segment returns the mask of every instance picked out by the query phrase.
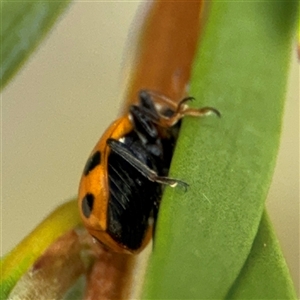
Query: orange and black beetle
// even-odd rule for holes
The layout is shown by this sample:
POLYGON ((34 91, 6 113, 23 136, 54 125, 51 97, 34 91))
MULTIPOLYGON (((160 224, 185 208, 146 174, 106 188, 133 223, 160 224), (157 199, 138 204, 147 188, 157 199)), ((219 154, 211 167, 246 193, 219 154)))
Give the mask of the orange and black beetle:
POLYGON ((155 220, 162 192, 162 185, 176 186, 177 184, 188 185, 182 181, 168 177, 168 173, 172 156, 178 133, 180 120, 184 115, 201 116, 213 112, 219 115, 218 111, 210 107, 195 109, 189 108, 186 103, 191 97, 185 98, 178 104, 166 97, 144 90, 139 93, 139 104, 130 106, 129 113, 114 122, 106 131, 94 148, 85 166, 79 187, 79 209, 84 224, 91 235, 106 247, 116 252, 125 253, 136 253, 142 250, 149 241, 152 235, 151 218, 155 220))

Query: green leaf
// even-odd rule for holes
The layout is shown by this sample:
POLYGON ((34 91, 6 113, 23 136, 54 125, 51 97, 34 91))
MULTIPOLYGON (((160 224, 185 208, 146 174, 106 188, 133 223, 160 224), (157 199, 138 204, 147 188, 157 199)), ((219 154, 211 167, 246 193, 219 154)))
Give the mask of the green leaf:
MULTIPOLYGON (((191 95, 197 99, 192 106, 213 106, 222 112, 222 119, 210 117, 203 119, 187 118, 183 121, 181 133, 172 163, 171 176, 188 182, 190 186, 186 193, 179 188, 167 188, 162 201, 157 228, 155 244, 145 282, 144 299, 224 299, 237 279, 249 256, 260 222, 277 155, 292 42, 296 30, 297 2, 282 2, 270 1, 264 2, 234 1, 216 2, 211 3, 206 25, 194 65, 191 83, 191 95)), ((268 285, 271 289, 273 284, 277 285, 276 290, 286 292, 286 298, 292 294, 291 287, 286 285, 288 279, 274 282, 264 277, 264 273, 254 272, 255 281, 261 282, 261 286, 268 285)), ((261 290, 251 290, 251 299, 264 298, 261 290)), ((276 258, 277 266, 285 265, 284 259, 279 254, 276 258)), ((263 225, 259 234, 271 234, 267 225, 263 225)), ((289 277, 288 273, 278 269, 276 273, 283 277, 289 277)), ((268 256, 269 261, 263 266, 273 265, 274 257, 268 256)))
POLYGON ((32 233, 28 236, 15 248, 7 255, 1 259, 1 281, 0 285, 1 295, 1 299, 6 299, 10 291, 19 279, 28 269, 34 262, 59 236, 81 224, 77 206, 77 201, 73 200, 62 205, 50 214, 40 225, 36 227, 32 233))
POLYGON ((70 2, 69 0, 65 0, 63 1, 25 1, 21 2, 5 1, 1 1, 0 5, 1 25, 1 53, 0 90, 4 87, 12 77, 18 70, 50 29, 59 15, 62 13, 70 2))
POLYGON ((295 299, 297 298, 287 266, 281 252, 280 248, 269 219, 265 211, 262 218, 256 238, 252 247, 251 252, 237 279, 227 297, 227 299, 295 299))

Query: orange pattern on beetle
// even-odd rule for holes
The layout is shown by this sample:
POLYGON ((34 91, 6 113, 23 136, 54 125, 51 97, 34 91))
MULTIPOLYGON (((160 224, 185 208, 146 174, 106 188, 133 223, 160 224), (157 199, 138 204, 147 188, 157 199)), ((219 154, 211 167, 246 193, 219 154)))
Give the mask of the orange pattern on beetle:
POLYGON ((138 253, 147 245, 152 235, 152 225, 156 218, 162 191, 162 185, 168 185, 173 187, 179 184, 186 187, 186 182, 168 177, 169 168, 180 125, 180 120, 185 116, 201 116, 213 113, 220 116, 219 112, 211 107, 205 107, 198 109, 189 108, 186 102, 194 98, 189 97, 185 98, 178 104, 166 97, 151 91, 144 91, 139 92, 139 104, 130 106, 129 113, 111 124, 95 146, 85 166, 79 188, 79 208, 81 217, 86 228, 92 236, 110 250, 122 253, 138 253))

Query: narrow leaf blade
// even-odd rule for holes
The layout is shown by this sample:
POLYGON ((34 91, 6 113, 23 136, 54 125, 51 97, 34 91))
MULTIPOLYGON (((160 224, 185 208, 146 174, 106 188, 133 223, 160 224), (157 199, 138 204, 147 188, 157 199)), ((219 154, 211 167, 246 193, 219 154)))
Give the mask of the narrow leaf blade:
MULTIPOLYGON (((162 202, 157 228, 155 248, 146 280, 144 298, 151 299, 220 299, 225 297, 238 276, 249 254, 258 229, 264 207, 264 203, 272 176, 280 137, 281 123, 292 41, 295 31, 297 3, 233 1, 229 2, 213 2, 208 16, 208 21, 195 63, 191 86, 191 95, 198 99, 192 104, 199 107, 208 105, 218 108, 222 114, 222 119, 208 118, 202 120, 185 118, 173 162, 171 176, 182 179, 189 183, 190 187, 187 193, 177 189, 167 189, 162 202)), ((256 298, 254 290, 252 298, 256 298)))
POLYGON ((62 205, 50 214, 40 225, 35 228, 33 232, 29 235, 9 253, 5 257, 1 258, 0 264, 1 268, 1 278, 0 287, 2 300, 6 298, 11 289, 19 279, 28 269, 34 262, 59 236, 81 224, 77 206, 77 201, 73 200, 62 205))
POLYGON ((289 271, 282 255, 280 247, 266 212, 264 212, 259 228, 258 232, 249 256, 238 277, 232 288, 227 296, 227 299, 297 299, 293 283, 290 277, 289 271))
POLYGON ((27 1, 21 2, 1 1, 0 13, 1 17, 1 53, 0 90, 4 87, 21 66, 42 39, 51 28, 57 18, 65 9, 70 2, 69 0, 62 1, 27 1))

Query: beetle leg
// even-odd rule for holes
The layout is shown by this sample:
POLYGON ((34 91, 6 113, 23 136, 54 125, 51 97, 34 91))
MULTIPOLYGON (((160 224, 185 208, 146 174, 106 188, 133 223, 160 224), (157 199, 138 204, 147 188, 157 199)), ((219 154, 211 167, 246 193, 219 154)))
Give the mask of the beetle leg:
POLYGON ((188 101, 191 101, 196 99, 193 97, 187 97, 185 98, 184 98, 180 101, 176 111, 176 114, 180 114, 183 116, 187 115, 194 116, 205 116, 211 114, 215 114, 216 116, 221 117, 221 113, 216 109, 212 107, 203 107, 198 109, 190 108, 189 107, 187 104, 184 104, 188 101))
POLYGON ((176 111, 178 105, 175 101, 168 97, 158 92, 151 90, 149 90, 145 89, 140 92, 140 95, 147 95, 148 98, 153 102, 152 97, 154 97, 156 100, 154 102, 159 102, 165 105, 173 111, 176 111))
POLYGON ((181 119, 185 116, 189 116, 200 117, 209 115, 214 114, 218 116, 218 117, 222 117, 221 116, 220 112, 216 109, 212 107, 192 108, 189 107, 186 103, 186 102, 195 99, 192 97, 186 97, 180 101, 175 112, 171 117, 167 118, 161 118, 160 123, 160 125, 166 127, 164 126, 170 127, 174 125, 181 119))
POLYGON ((113 152, 117 153, 119 155, 138 171, 144 176, 150 180, 150 181, 159 183, 173 187, 179 185, 183 186, 186 190, 188 186, 188 184, 183 181, 176 179, 171 178, 164 176, 160 176, 153 170, 143 163, 133 155, 126 145, 121 142, 117 140, 111 139, 107 139, 107 143, 113 152))
POLYGON ((153 121, 157 123, 163 127, 171 127, 177 123, 181 119, 185 116, 190 116, 199 117, 206 116, 212 114, 214 114, 221 118, 220 112, 216 109, 212 107, 191 108, 185 103, 189 101, 194 100, 194 97, 186 97, 181 100, 178 104, 171 99, 163 95, 153 91, 148 90, 144 90, 140 92, 140 98, 142 99, 142 94, 144 99, 147 99, 147 102, 151 102, 151 96, 155 97, 160 102, 168 106, 172 110, 174 111, 174 114, 169 117, 166 117, 160 114, 160 117, 158 123, 155 118, 153 121))

